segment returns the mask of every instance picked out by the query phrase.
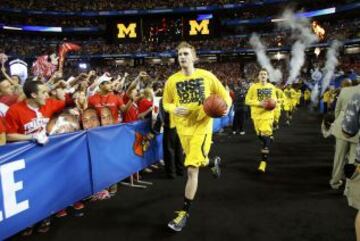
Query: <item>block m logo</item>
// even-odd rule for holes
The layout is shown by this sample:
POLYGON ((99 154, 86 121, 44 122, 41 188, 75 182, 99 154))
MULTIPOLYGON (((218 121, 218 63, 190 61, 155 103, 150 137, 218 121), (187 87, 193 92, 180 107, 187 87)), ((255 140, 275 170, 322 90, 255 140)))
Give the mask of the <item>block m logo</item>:
POLYGON ((207 19, 208 20, 203 20, 199 23, 195 20, 191 20, 189 21, 190 27, 190 33, 189 31, 190 36, 197 35, 199 33, 203 35, 209 35, 210 31, 209 30, 209 25, 210 21, 207 19))
POLYGON ((121 24, 117 24, 118 32, 117 38, 126 38, 127 34, 129 38, 136 38, 137 36, 136 30, 137 24, 135 23, 130 23, 127 28, 124 24, 120 23, 121 24))

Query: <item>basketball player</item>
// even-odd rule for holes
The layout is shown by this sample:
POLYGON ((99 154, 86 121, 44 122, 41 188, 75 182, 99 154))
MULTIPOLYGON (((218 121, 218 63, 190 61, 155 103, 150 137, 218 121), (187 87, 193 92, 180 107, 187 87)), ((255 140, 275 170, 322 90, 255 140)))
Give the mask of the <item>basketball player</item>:
POLYGON ((296 94, 295 90, 293 89, 291 85, 287 85, 284 91, 285 97, 286 97, 285 99, 284 110, 286 114, 286 124, 289 125, 291 124, 294 107, 294 102, 296 94))
POLYGON ((245 99, 245 103, 250 106, 251 110, 251 115, 256 133, 261 141, 262 145, 261 154, 262 158, 259 165, 258 170, 263 173, 265 173, 269 155, 270 151, 270 145, 272 141, 273 130, 274 116, 274 110, 266 110, 266 100, 269 99, 277 100, 276 93, 276 87, 268 82, 268 73, 266 69, 260 69, 258 76, 258 82, 253 84, 250 88, 247 94, 245 99))
POLYGON ((276 107, 274 111, 274 123, 273 127, 274 130, 278 130, 279 128, 279 124, 282 110, 284 103, 285 96, 284 93, 280 87, 275 85, 276 91, 277 103, 276 107))
MULTIPOLYGON (((182 42, 177 46, 178 59, 181 70, 169 77, 165 85, 163 97, 163 101, 164 109, 172 115, 176 129, 178 133, 181 144, 186 155, 184 165, 187 171, 187 180, 185 188, 184 204, 181 210, 177 212, 177 216, 168 223, 168 227, 175 231, 181 231, 184 227, 189 217, 189 209, 197 191, 199 168, 209 165, 212 169, 214 176, 217 177, 220 175, 220 159, 216 158, 210 161, 208 157, 212 140, 212 129, 213 123, 212 119, 206 115, 203 109, 203 101, 212 94, 217 94, 225 100, 229 110, 231 103, 231 99, 224 87, 214 75, 206 70, 195 68, 194 63, 197 58, 195 48, 186 42, 182 42)), ((222 114, 226 115, 227 111, 222 114)))

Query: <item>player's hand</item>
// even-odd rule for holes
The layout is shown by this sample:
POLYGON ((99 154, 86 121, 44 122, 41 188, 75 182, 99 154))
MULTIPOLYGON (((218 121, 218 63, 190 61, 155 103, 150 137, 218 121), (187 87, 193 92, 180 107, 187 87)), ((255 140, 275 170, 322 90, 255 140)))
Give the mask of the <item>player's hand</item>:
POLYGON ((179 106, 180 107, 176 107, 174 113, 176 115, 180 116, 184 116, 188 115, 190 111, 189 110, 187 107, 179 106))
POLYGON ((259 107, 265 108, 266 102, 264 99, 263 102, 262 100, 259 104, 259 107))

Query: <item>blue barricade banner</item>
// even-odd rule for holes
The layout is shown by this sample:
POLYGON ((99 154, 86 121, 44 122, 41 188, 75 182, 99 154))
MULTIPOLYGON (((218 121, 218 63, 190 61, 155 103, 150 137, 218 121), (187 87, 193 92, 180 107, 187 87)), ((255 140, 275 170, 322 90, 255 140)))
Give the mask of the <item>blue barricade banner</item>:
POLYGON ((45 146, 40 146, 31 142, 25 142, 6 145, 0 148, 0 240, 10 236, 31 225, 45 218, 67 206, 87 196, 91 195, 91 183, 89 159, 87 153, 86 136, 84 132, 67 134, 51 137, 49 143, 45 146))
MULTIPOLYGON (((146 135, 149 131, 150 123, 146 121, 102 127, 89 130, 66 134, 51 136, 48 144, 43 146, 30 142, 13 143, 0 147, 0 240, 7 238, 70 205, 101 190, 162 159, 163 155, 162 142, 162 135, 159 135, 147 145, 146 135)), ((213 120, 215 131, 228 124, 231 116, 213 120)))
POLYGON ((153 140, 148 148, 146 146, 146 139, 145 135, 149 132, 149 122, 138 122, 124 125, 120 128, 117 126, 110 126, 89 130, 88 133, 89 147, 91 159, 93 181, 94 191, 97 192, 125 178, 134 173, 143 169, 153 163, 160 160, 162 155, 159 152, 157 140, 153 140))
POLYGON ((222 128, 231 125, 233 120, 234 114, 233 110, 231 108, 228 115, 221 118, 217 118, 213 119, 213 132, 217 132, 222 128))

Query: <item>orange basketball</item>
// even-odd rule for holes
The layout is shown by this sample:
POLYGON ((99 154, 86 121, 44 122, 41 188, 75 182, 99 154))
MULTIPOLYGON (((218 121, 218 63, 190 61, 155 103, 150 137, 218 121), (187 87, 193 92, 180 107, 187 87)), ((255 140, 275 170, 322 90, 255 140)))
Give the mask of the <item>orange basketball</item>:
POLYGON ((276 105, 276 101, 273 99, 269 99, 265 100, 264 104, 264 108, 267 110, 271 110, 275 109, 276 105))
POLYGON ((222 117, 225 113, 227 109, 227 105, 226 102, 219 96, 214 94, 205 99, 205 100, 203 104, 203 107, 206 114, 210 117, 215 118, 222 117))

